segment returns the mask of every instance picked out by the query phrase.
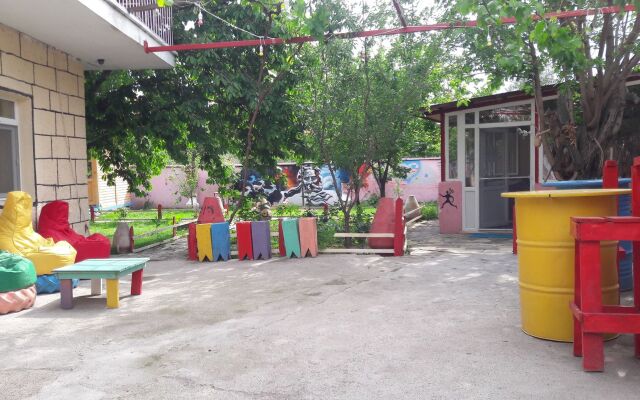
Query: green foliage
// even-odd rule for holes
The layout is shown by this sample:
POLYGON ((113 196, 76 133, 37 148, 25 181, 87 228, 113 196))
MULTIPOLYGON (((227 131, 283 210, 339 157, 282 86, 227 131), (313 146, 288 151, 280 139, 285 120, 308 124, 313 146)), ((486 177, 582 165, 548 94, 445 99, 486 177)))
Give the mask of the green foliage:
POLYGON ((422 205, 421 210, 422 215, 425 220, 437 220, 438 218, 438 207, 437 202, 427 202, 422 205))
MULTIPOLYGON (((246 146, 250 112, 255 108, 260 88, 256 84, 261 71, 268 71, 261 81, 266 85, 273 84, 270 95, 265 99, 254 125, 257 133, 253 141, 250 163, 256 169, 274 167, 278 159, 287 158, 291 152, 299 152, 300 127, 292 116, 291 90, 298 80, 297 74, 290 73, 275 82, 274 74, 293 70, 297 63, 295 46, 265 46, 261 56, 258 48, 249 47, 177 53, 176 68, 156 71, 101 71, 86 73, 87 125, 87 143, 92 154, 98 159, 110 182, 119 176, 125 179, 133 192, 139 195, 150 189, 149 179, 160 172, 170 158, 182 163, 186 161, 186 148, 196 148, 203 167, 208 173, 210 183, 229 184, 233 177, 233 167, 228 163, 229 155, 241 158, 246 146)), ((304 21, 282 8, 280 2, 263 2, 243 1, 227 3, 201 2, 203 7, 224 19, 258 35, 276 37, 303 33, 304 21)), ((191 6, 174 8, 174 37, 176 43, 184 43, 237 40, 240 33, 219 20, 205 16, 205 24, 187 32, 183 25, 195 19, 198 9, 191 6)))
POLYGON ((186 150, 187 158, 187 162, 179 170, 182 172, 178 172, 174 166, 173 173, 168 179, 176 185, 177 189, 174 194, 178 196, 175 204, 178 204, 185 198, 190 201, 196 197, 199 190, 204 192, 204 188, 199 188, 199 174, 201 167, 201 158, 194 149, 190 147, 186 150))
POLYGON ((129 209, 126 207, 122 207, 117 210, 118 219, 121 220, 122 220, 126 219, 129 213, 129 209))
POLYGON ((300 215, 300 207, 294 204, 284 203, 285 204, 280 204, 275 207, 272 211, 273 215, 277 217, 282 217, 287 216, 291 217, 300 215))
MULTIPOLYGON (((541 18, 545 13, 599 8, 605 6, 625 6, 628 2, 621 0, 606 2, 591 0, 559 1, 505 0, 487 0, 483 1, 457 0, 459 13, 478 19, 478 30, 466 30, 459 34, 460 42, 468 49, 469 59, 481 70, 488 73, 492 88, 497 89, 507 80, 519 81, 525 90, 535 96, 538 110, 542 110, 542 77, 550 71, 562 87, 558 103, 560 107, 547 115, 539 114, 539 140, 544 148, 544 155, 557 179, 593 178, 598 177, 605 157, 621 160, 623 169, 628 169, 629 160, 640 151, 632 135, 620 135, 627 94, 625 82, 640 61, 639 51, 640 17, 637 11, 566 18, 541 18), (515 17, 515 25, 502 24, 500 18, 515 17)), ((461 15, 451 14, 451 20, 459 20, 461 15)))

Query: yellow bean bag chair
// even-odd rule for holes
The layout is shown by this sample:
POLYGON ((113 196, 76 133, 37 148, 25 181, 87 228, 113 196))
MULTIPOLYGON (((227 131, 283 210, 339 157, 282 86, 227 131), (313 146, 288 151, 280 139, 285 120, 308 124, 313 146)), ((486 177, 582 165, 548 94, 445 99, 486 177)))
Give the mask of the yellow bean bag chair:
POLYGON ((37 275, 51 274, 51 270, 75 263, 76 251, 69 243, 62 241, 56 243, 51 239, 45 239, 33 230, 31 217, 32 211, 32 200, 30 195, 24 192, 9 192, 0 217, 0 249, 22 256, 32 261, 35 267, 37 275))

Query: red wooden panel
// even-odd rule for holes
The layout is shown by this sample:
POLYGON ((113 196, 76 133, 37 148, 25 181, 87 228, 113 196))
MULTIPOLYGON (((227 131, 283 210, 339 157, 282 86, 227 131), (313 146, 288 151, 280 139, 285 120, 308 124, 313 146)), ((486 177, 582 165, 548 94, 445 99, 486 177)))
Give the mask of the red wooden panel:
POLYGON ((238 255, 238 260, 253 260, 253 250, 251 230, 251 222, 243 221, 236 224, 237 239, 238 255))

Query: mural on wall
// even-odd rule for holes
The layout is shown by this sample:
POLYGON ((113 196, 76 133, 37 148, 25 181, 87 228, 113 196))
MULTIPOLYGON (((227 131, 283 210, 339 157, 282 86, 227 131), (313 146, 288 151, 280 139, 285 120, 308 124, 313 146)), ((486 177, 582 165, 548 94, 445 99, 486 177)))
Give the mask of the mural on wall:
POLYGON ((432 171, 427 170, 427 164, 422 161, 424 160, 416 159, 407 159, 402 161, 402 166, 409 169, 407 176, 402 183, 409 184, 426 184, 433 183, 429 176, 432 171))
MULTIPOLYGON (((393 179, 386 184, 386 195, 393 198, 399 191, 399 195, 405 199, 412 195, 420 202, 435 201, 438 199, 438 184, 440 180, 440 158, 408 158, 403 160, 401 165, 409 170, 405 179, 393 179)), ((366 177, 366 183, 361 194, 361 199, 365 199, 372 195, 379 195, 379 190, 374 178, 371 174, 366 177)))
MULTIPOLYGON (((333 205, 337 203, 340 190, 334 187, 329 170, 326 166, 318 167, 307 163, 300 167, 293 165, 281 165, 276 173, 276 184, 264 179, 261 174, 256 171, 250 170, 245 188, 245 196, 252 198, 265 197, 270 204, 285 203, 309 206, 321 206, 325 204, 333 205)), ((337 176, 340 187, 344 180, 344 174, 339 171, 337 176)), ((241 181, 237 181, 236 188, 240 191, 241 181)))
MULTIPOLYGON (((349 184, 349 176, 342 170, 336 171, 337 188, 334 186, 329 168, 325 165, 318 167, 307 163, 302 168, 291 163, 281 163, 274 172, 276 179, 272 183, 256 171, 249 171, 248 183, 244 189, 249 197, 262 197, 272 204, 286 203, 302 205, 304 196, 304 205, 321 206, 325 203, 332 205, 338 203, 338 196, 344 196, 344 192, 349 184)), ((436 158, 413 158, 403 160, 402 165, 410 169, 407 177, 398 182, 394 180, 387 183, 387 196, 394 197, 398 189, 403 199, 413 194, 419 202, 435 201, 439 198, 438 187, 440 176, 440 160, 436 158)), ((190 207, 177 200, 175 193, 178 189, 171 177, 175 175, 175 167, 168 167, 159 175, 151 179, 152 189, 144 198, 133 197, 132 207, 141 208, 146 205, 154 206, 160 204, 166 207, 190 207)), ((363 178, 363 187, 360 194, 360 199, 365 200, 371 196, 379 196, 378 186, 371 172, 362 168, 360 172, 363 178)), ((201 189, 197 194, 197 200, 201 205, 205 197, 213 196, 218 190, 217 185, 207 184, 207 171, 200 171, 198 184, 201 189)), ((236 189, 241 190, 241 181, 236 181, 236 189)), ((454 204, 458 205, 457 198, 454 204)))

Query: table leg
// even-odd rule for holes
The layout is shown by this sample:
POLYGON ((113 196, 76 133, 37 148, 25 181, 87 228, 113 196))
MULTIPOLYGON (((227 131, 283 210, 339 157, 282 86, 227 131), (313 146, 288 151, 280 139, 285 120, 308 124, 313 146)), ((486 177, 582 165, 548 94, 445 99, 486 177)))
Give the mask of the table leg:
POLYGON ((61 307, 63 309, 73 309, 73 285, 71 279, 60 279, 60 285, 61 307))
MULTIPOLYGON (((601 274, 600 257, 600 242, 594 241, 582 241, 579 248, 580 268, 580 284, 581 308, 585 314, 602 312, 601 274)), ((592 372, 604 370, 604 355, 603 338, 601 333, 585 332, 583 325, 582 336, 583 370, 592 372)))
POLYGON ((106 279, 107 302, 107 308, 119 308, 119 279, 106 279))
MULTIPOLYGON (((575 242, 575 251, 574 274, 574 304, 582 311, 581 305, 580 278, 580 258, 581 242, 577 240, 575 242)), ((574 356, 582 357, 583 353, 582 346, 582 323, 573 315, 574 335, 573 350, 574 356)))
POLYGON ((102 293, 102 279, 91 279, 91 295, 101 295, 102 293))
POLYGON ((143 273, 143 269, 138 270, 132 273, 131 294, 132 295, 140 295, 142 290, 143 273))

